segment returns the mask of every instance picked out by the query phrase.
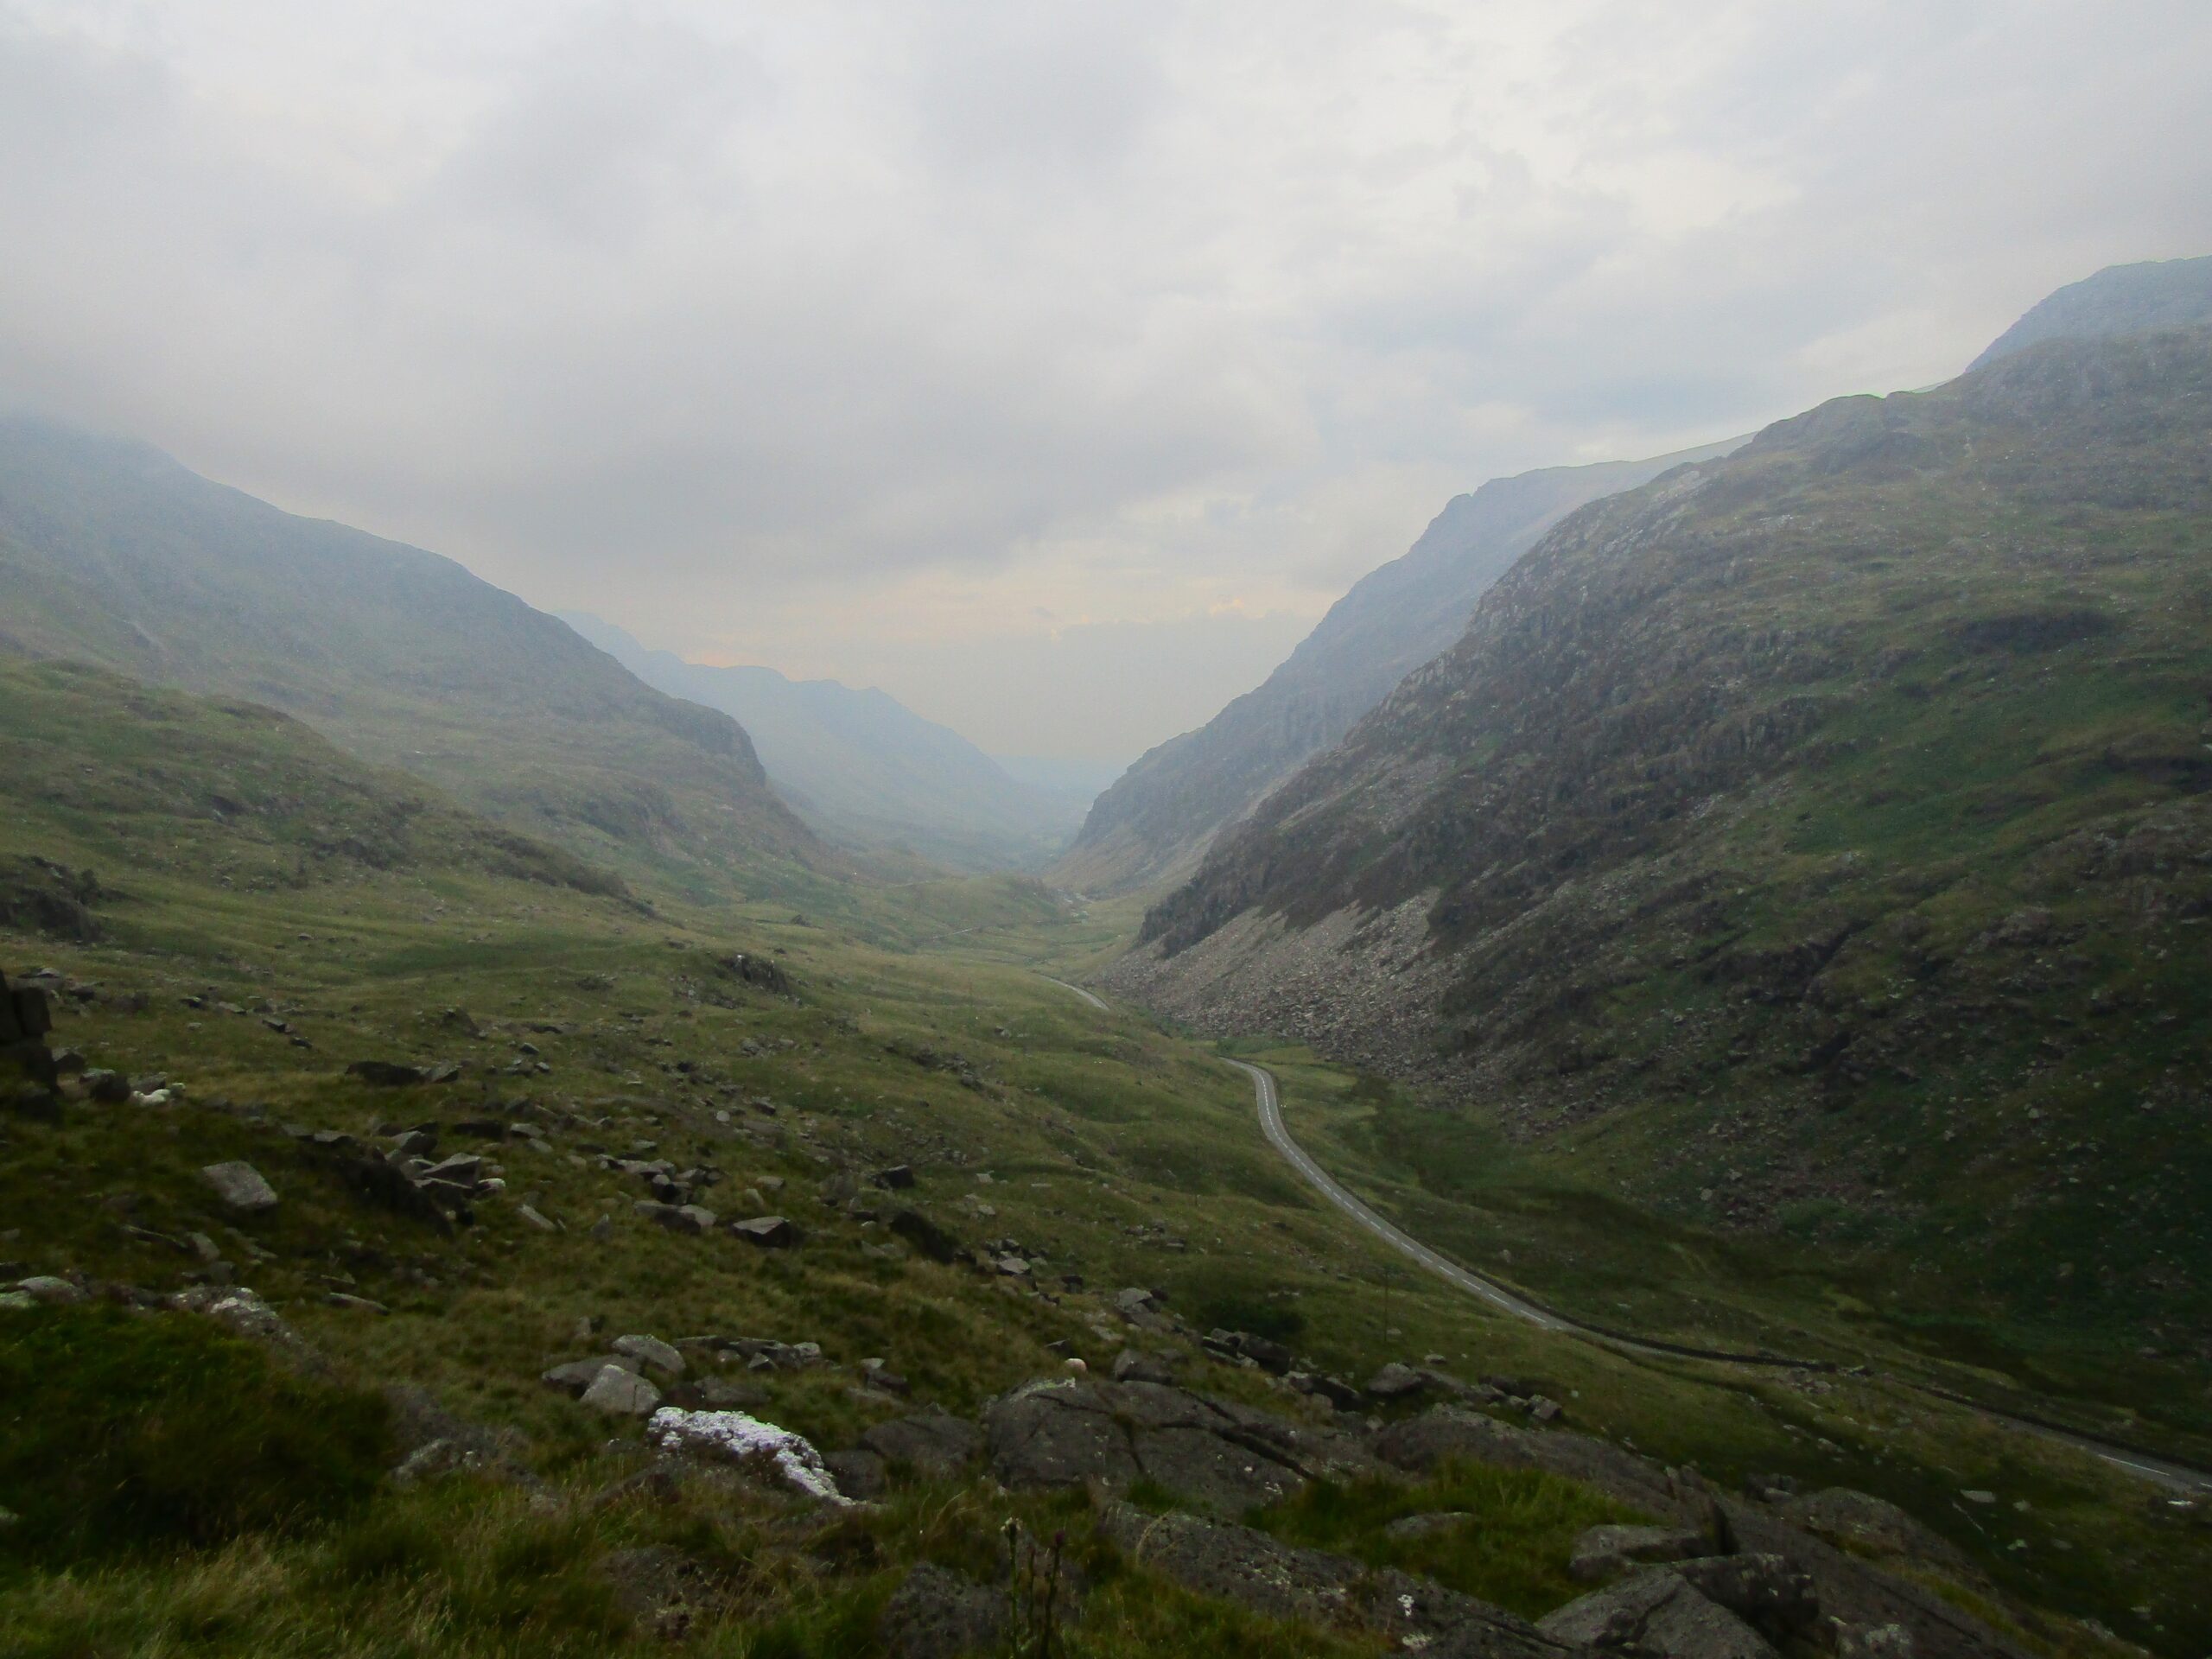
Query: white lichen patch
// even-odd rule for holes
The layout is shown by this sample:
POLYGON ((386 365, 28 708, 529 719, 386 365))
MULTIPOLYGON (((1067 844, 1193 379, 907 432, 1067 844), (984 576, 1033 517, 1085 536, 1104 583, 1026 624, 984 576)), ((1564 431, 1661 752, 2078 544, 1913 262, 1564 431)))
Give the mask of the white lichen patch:
POLYGON ((822 1500, 842 1505, 852 1502, 840 1494, 817 1450, 804 1437, 737 1410, 690 1410, 664 1406, 648 1421, 648 1432, 666 1451, 709 1453, 734 1461, 767 1465, 791 1487, 822 1500))

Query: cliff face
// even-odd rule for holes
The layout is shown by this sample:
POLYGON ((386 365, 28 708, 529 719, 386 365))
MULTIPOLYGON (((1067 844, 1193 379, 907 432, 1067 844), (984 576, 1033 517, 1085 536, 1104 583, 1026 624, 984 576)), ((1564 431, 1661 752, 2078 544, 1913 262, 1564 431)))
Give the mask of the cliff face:
MULTIPOLYGON (((1841 399, 1766 430, 1745 449, 1585 509, 1557 527, 1485 596, 1465 634, 1216 844, 1195 877, 1151 910, 1122 985, 1204 1026, 1284 1031, 1536 1135, 1606 1115, 1654 1197, 1750 1222, 1840 1198, 1924 1225, 1963 1192, 2002 1193, 2008 1206, 2051 1189, 2052 1136, 2070 1132, 2099 1176, 2162 1216, 2212 1197, 2212 1162, 2172 1158, 2155 1110, 2114 1115, 2116 1097, 2208 1111, 2194 1056, 2211 1035, 2197 925, 2212 899, 2212 330, 2035 346, 1925 395, 1841 399), (1718 1160, 1703 1135, 1740 1111, 1753 1155, 1718 1160)), ((2088 1226, 2082 1188, 2053 1198, 2088 1226)))
POLYGON ((1238 819, 1298 766, 1338 741, 1409 673, 1458 639, 1481 595, 1546 530, 1588 501, 1640 485, 1675 466, 1726 453, 1741 440, 1649 460, 1544 469, 1490 482, 1448 504, 1406 554, 1362 578, 1262 686, 1230 703, 1216 719, 1147 753, 1097 799, 1055 877, 1067 885, 1097 891, 1132 888, 1188 874, 1215 834, 1238 819))

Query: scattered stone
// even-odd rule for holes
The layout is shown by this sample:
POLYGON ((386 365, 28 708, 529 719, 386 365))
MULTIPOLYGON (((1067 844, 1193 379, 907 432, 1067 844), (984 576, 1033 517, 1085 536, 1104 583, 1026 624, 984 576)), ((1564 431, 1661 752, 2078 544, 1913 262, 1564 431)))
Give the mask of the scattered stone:
POLYGON ((610 1346, 615 1354, 633 1358, 670 1376, 680 1376, 685 1374, 686 1363, 682 1354, 670 1344, 649 1335, 626 1335, 616 1339, 610 1346))
POLYGON ((95 1068, 84 1072, 80 1080, 89 1097, 95 1102, 105 1104, 120 1104, 128 1101, 132 1092, 127 1077, 115 1071, 95 1068))
POLYGON ((517 1214, 528 1224, 542 1231, 552 1232, 559 1230, 556 1224, 543 1215, 533 1206, 525 1203, 518 1206, 517 1214))
POLYGON ((643 1376, 610 1363, 602 1367, 596 1376, 580 1395, 581 1403, 611 1414, 642 1416, 656 1410, 662 1399, 658 1389, 643 1376))
POLYGON ((595 1381, 601 1371, 611 1365, 634 1370, 639 1370, 639 1362, 627 1356, 604 1356, 557 1364, 542 1374, 541 1382, 575 1396, 580 1395, 595 1381))
POLYGON ((885 1168, 875 1173, 872 1179, 874 1185, 887 1190, 905 1190, 913 1188, 916 1178, 910 1166, 900 1165, 885 1168))
POLYGON ((1427 1378, 1416 1370, 1394 1362, 1384 1365, 1370 1378, 1364 1391, 1371 1398, 1386 1402, 1411 1398, 1425 1391, 1429 1386, 1427 1378))
POLYGON ((217 1197, 226 1207, 242 1213, 257 1213, 275 1207, 279 1201, 276 1192, 255 1168, 246 1162, 234 1160, 203 1167, 202 1176, 214 1190, 217 1197))
POLYGON ((730 1230, 738 1237, 762 1248, 782 1249, 796 1246, 803 1241, 799 1230, 787 1219, 779 1216, 766 1216, 731 1223, 730 1230))
POLYGON ((37 1275, 20 1280, 13 1288, 36 1303, 47 1306, 68 1306, 86 1300, 86 1292, 69 1281, 51 1275, 37 1275))

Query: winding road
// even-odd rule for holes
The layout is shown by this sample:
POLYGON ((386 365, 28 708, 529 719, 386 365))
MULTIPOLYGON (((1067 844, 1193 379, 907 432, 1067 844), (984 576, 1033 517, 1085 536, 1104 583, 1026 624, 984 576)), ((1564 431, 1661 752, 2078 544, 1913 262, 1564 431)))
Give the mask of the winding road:
MULTIPOLYGON (((1836 1371, 1833 1362, 1799 1359, 1770 1353, 1739 1353, 1676 1344, 1609 1330, 1556 1312, 1445 1257, 1380 1216, 1328 1174, 1290 1135, 1282 1117, 1278 1082, 1266 1068, 1228 1058, 1254 1085, 1261 1128, 1266 1140, 1330 1205, 1371 1235, 1448 1282, 1507 1314, 1552 1332, 1626 1352, 1667 1358, 1685 1358, 1772 1368, 1836 1371)), ((2136 1446, 2091 1436, 2054 1423, 2002 1412, 1948 1390, 1892 1376, 1894 1384, 1964 1408, 1990 1421, 2069 1446, 2179 1493, 2212 1497, 2212 1471, 2180 1463, 2136 1446)), ((1109 1003, 1081 986, 1039 975, 1103 1013, 1111 1011, 1109 1003)))

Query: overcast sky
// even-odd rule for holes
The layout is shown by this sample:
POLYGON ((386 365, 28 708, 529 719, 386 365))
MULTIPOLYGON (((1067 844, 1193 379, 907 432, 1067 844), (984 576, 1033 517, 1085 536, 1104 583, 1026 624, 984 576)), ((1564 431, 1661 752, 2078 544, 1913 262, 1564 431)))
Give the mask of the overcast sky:
POLYGON ((2201 0, 1676 0, 1329 4, 1287 0, 632 4, 298 0, 0 2, 0 397, 157 442, 197 469, 280 503, 437 549, 543 607, 590 609, 684 655, 878 684, 995 750, 1125 760, 1255 683, 1354 578, 1402 550, 1451 494, 1529 466, 1653 453, 1747 429, 1829 396, 1940 380, 2049 289, 2107 264, 2212 251, 2212 6, 2201 0))

